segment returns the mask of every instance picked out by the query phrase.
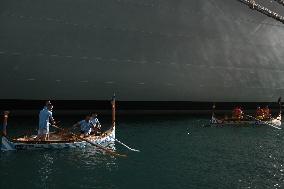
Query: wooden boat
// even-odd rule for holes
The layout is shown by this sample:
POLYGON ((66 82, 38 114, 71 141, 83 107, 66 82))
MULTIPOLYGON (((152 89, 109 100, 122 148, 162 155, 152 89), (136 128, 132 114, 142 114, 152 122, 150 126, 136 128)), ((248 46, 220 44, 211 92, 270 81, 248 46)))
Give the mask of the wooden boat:
MULTIPOLYGON (((11 139, 7 136, 6 129, 8 114, 7 110, 4 114, 3 130, 1 150, 5 151, 14 150, 22 150, 45 149, 52 149, 73 148, 80 147, 80 148, 91 145, 95 146, 104 150, 107 150, 102 146, 106 146, 110 143, 114 143, 115 139, 115 99, 112 100, 112 125, 110 129, 98 135, 90 135, 86 137, 83 137, 77 134, 70 132, 65 132, 62 128, 60 132, 50 133, 49 140, 41 141, 43 140, 38 140, 36 135, 15 138, 11 139)), ((108 151, 112 153, 112 151, 108 151)))
POLYGON ((81 139, 78 135, 77 137, 72 134, 73 135, 63 135, 60 133, 51 133, 49 139, 50 140, 43 141, 39 141, 35 138, 38 136, 34 135, 30 136, 11 139, 7 139, 9 138, 4 136, 2 138, 2 143, 1 150, 5 151, 14 150, 21 150, 44 149, 54 149, 69 148, 84 147, 92 145, 98 145, 105 146, 110 143, 115 141, 115 126, 112 127, 112 128, 98 136, 90 136, 82 138, 81 139))
POLYGON ((281 125, 281 113, 280 111, 277 117, 266 120, 260 120, 251 116, 247 115, 246 117, 249 117, 246 119, 242 119, 238 120, 234 119, 227 119, 223 118, 221 119, 216 117, 215 114, 212 115, 210 123, 213 126, 217 126, 234 125, 238 125, 242 126, 247 125, 272 125, 276 127, 280 127, 281 125))
POLYGON ((279 97, 278 102, 280 109, 278 114, 276 117, 272 117, 268 119, 262 120, 250 115, 243 114, 243 118, 241 119, 234 119, 225 117, 223 118, 217 118, 215 114, 215 105, 213 105, 211 121, 210 119, 210 125, 213 126, 220 126, 231 125, 240 126, 259 125, 268 125, 278 129, 282 129, 280 128, 281 124, 281 97, 280 99, 279 97))

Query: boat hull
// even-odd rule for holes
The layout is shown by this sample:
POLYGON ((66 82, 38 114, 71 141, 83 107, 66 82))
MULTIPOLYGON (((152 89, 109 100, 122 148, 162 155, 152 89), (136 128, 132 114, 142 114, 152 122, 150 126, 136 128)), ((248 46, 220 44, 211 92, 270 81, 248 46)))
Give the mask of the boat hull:
MULTIPOLYGON (((2 0, 0 15, 0 60, 1 80, 6 82, 1 87, 0 99, 7 100, 41 100, 45 99, 60 100, 106 100, 115 90, 121 101, 194 102, 271 102, 280 96, 284 96, 284 63, 284 38, 283 25, 235 0, 216 0, 212 1, 200 0, 181 0, 177 1, 169 0, 123 0, 105 1, 51 0, 47 1, 13 0, 2 0)), ((284 6, 279 6, 275 1, 260 0, 256 2, 279 13, 284 13, 284 6)))
POLYGON ((87 137, 83 139, 89 140, 87 141, 89 142, 83 141, 74 141, 70 142, 66 141, 16 141, 9 140, 9 139, 3 136, 2 139, 1 151, 23 150, 27 150, 46 149, 54 149, 75 148, 82 148, 93 145, 89 143, 93 143, 96 145, 100 145, 105 146, 109 144, 110 143, 115 142, 115 127, 113 128, 103 136, 87 137))
POLYGON ((219 119, 214 116, 212 116, 210 123, 213 126, 223 126, 227 125, 240 126, 248 126, 253 125, 257 126, 262 125, 271 125, 276 127, 280 127, 282 123, 281 122, 281 114, 279 114, 276 118, 272 118, 272 119, 266 121, 258 120, 225 120, 219 119))

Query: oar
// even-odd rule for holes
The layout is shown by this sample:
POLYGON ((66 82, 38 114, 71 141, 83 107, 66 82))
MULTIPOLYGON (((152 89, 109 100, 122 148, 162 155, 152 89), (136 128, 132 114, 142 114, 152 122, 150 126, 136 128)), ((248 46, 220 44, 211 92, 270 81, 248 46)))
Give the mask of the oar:
POLYGON ((255 119, 255 120, 267 125, 271 126, 272 127, 280 130, 281 128, 276 126, 273 124, 271 124, 265 121, 263 121, 254 117, 250 115, 246 115, 245 113, 245 116, 255 119))
POLYGON ((123 146, 132 151, 139 152, 141 151, 136 149, 135 149, 128 146, 122 142, 117 139, 110 136, 110 137, 123 146))
MULTIPOLYGON (((75 137, 80 139, 81 140, 86 142, 100 149, 105 151, 106 152, 114 156, 122 157, 126 157, 128 156, 124 154, 120 154, 116 152, 103 147, 104 146, 102 146, 91 141, 82 137, 81 137, 70 131, 69 132, 70 134, 75 137)), ((55 125, 52 125, 53 127, 58 129, 64 131, 64 129, 59 127, 55 125)))

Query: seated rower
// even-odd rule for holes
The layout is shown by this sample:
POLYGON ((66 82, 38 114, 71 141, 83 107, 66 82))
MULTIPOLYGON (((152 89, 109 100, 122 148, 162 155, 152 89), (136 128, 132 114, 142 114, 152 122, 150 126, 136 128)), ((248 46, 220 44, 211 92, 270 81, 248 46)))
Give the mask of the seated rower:
POLYGON ((243 112, 240 107, 237 107, 233 110, 232 115, 232 119, 239 120, 243 119, 243 112))
POLYGON ((38 139, 43 140, 49 140, 49 127, 51 124, 55 124, 55 122, 52 116, 52 112, 53 106, 52 107, 51 103, 47 103, 45 107, 45 108, 42 109, 39 114, 39 124, 38 135, 38 139))
POLYGON ((101 127, 101 125, 97 117, 99 115, 96 113, 92 113, 91 116, 91 122, 94 124, 95 128, 95 129, 91 131, 94 132, 96 135, 96 133, 100 133, 101 127))
POLYGON ((84 137, 89 136, 91 133, 93 128, 94 130, 95 128, 95 127, 93 123, 91 121, 91 116, 89 115, 87 115, 84 120, 82 120, 73 125, 73 127, 77 127, 80 126, 80 131, 83 136, 84 134, 84 137))
POLYGON ((260 120, 263 120, 264 118, 264 113, 263 109, 258 106, 256 110, 256 118, 260 120))
POLYGON ((264 120, 268 120, 271 119, 271 115, 270 110, 268 106, 266 106, 263 110, 263 118, 264 120))

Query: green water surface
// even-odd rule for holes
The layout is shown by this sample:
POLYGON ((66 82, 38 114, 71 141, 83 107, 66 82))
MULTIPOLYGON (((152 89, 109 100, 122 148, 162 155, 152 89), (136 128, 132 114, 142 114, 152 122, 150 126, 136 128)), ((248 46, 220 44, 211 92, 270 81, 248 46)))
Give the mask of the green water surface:
MULTIPOLYGON (((80 149, 47 150, 4 152, 0 153, 1 168, 0 173, 0 189, 13 188, 105 188, 110 189, 145 188, 178 188, 182 189, 195 188, 279 188, 284 187, 284 158, 283 144, 284 130, 277 130, 268 126, 250 127, 228 127, 220 128, 202 126, 208 123, 208 117, 177 116, 133 116, 119 118, 117 122, 117 138, 132 147, 142 151, 138 153, 130 151, 116 143, 116 150, 121 153, 128 154, 127 158, 112 157, 97 151, 92 147, 80 149)), ((9 124, 9 134, 13 136, 29 131, 33 132, 37 125, 36 119, 28 118, 14 118, 9 124)), ((65 128, 77 121, 81 117, 65 117, 60 119, 65 128)), ((108 119, 105 124, 109 123, 108 119)))

